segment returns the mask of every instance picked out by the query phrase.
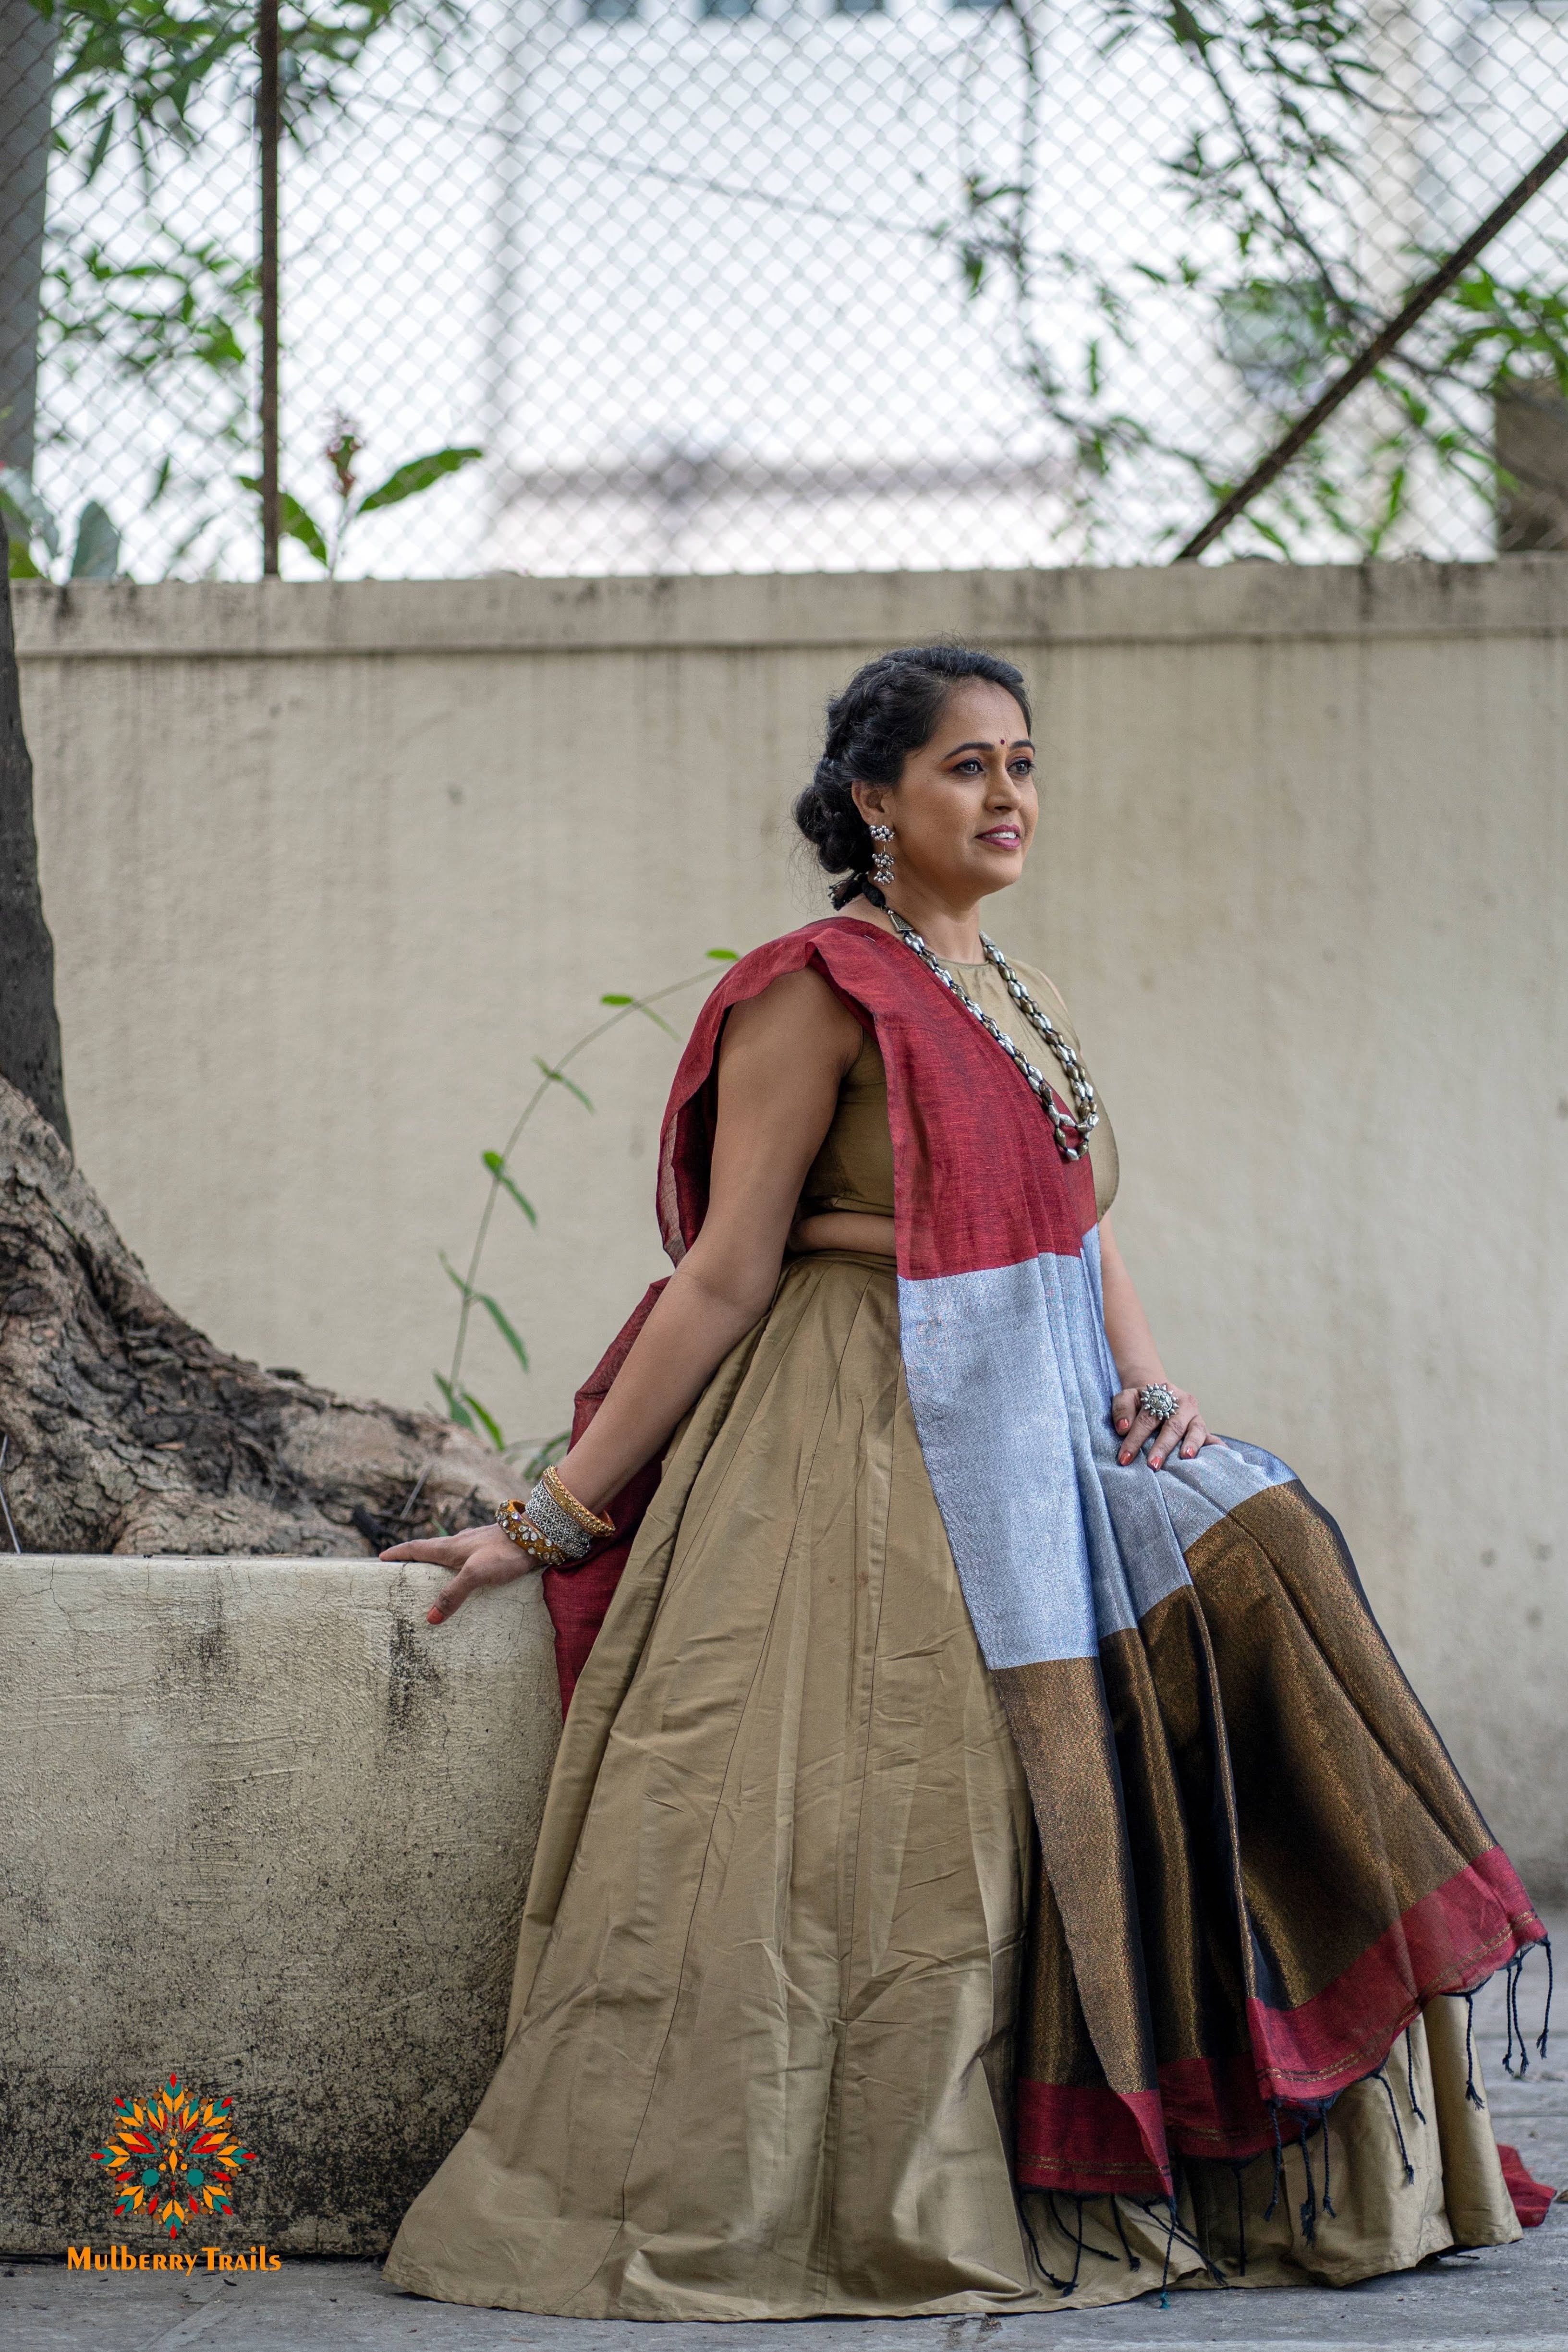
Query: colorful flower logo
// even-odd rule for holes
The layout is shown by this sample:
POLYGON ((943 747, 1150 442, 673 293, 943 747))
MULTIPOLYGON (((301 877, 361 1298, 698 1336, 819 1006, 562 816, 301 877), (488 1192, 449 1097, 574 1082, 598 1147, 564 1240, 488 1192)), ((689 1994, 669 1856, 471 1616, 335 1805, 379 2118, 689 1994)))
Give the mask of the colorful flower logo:
POLYGON ((117 2219, 141 2214, 172 2236, 205 2214, 231 2215, 230 2187, 244 2167, 256 2161, 256 2151, 242 2147, 231 2129, 232 2097, 203 2101, 172 2074, 153 2098, 142 2102, 121 2097, 114 2103, 117 2124, 105 2146, 92 2153, 118 2196, 117 2219))

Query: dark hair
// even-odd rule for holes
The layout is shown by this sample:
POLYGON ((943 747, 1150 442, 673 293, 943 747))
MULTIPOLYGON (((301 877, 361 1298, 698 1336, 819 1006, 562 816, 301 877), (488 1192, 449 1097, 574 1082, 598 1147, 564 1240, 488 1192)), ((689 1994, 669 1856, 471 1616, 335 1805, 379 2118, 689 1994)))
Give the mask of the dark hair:
POLYGON ((973 677, 1000 686, 1018 702, 1027 729, 1033 725, 1023 677, 1014 666, 993 654, 949 644, 891 650, 864 666, 827 706, 826 743, 812 781, 794 803, 794 819, 827 874, 848 876, 830 892, 833 904, 840 908, 860 894, 880 908, 883 894, 868 878, 874 845, 850 790, 855 781, 896 786, 908 754, 931 741, 952 687, 973 677))

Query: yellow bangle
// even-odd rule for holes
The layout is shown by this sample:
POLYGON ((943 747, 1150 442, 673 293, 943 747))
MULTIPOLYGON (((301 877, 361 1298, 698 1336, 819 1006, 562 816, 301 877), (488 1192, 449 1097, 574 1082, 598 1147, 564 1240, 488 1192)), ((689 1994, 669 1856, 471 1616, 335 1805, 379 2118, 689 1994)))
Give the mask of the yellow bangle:
POLYGON ((596 1539, 615 1533, 614 1523, 610 1518, 596 1515, 581 1503, 568 1489, 552 1465, 544 1470, 541 1482, 553 1499, 586 1534, 596 1539))
POLYGON ((497 1525, 512 1542, 545 1568, 559 1567, 566 1561, 568 1555, 547 1538, 528 1517, 521 1502, 509 1499, 498 1507, 495 1516, 497 1525))

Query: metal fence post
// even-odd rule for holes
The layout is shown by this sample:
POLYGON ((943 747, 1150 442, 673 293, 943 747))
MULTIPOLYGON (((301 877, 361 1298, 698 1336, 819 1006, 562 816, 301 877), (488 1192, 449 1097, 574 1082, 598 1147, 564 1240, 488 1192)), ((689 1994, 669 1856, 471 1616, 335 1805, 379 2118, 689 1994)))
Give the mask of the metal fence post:
POLYGON ((0 461, 30 477, 34 465, 39 307, 56 26, 26 0, 0 0, 0 461))
POLYGON ((263 576, 275 577, 279 572, 280 508, 279 412, 279 157, 280 121, 279 0, 258 0, 257 42, 259 68, 258 111, 260 186, 260 435, 263 576))

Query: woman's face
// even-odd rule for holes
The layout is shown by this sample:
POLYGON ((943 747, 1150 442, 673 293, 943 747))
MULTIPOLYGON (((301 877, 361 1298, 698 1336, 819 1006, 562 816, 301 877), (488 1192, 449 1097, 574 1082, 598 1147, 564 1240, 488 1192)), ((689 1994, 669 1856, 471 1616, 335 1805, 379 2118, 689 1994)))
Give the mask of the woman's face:
POLYGON ((1037 820, 1035 756, 1022 711, 1011 694, 990 681, 961 680, 948 692, 931 740, 907 756, 898 787, 855 783, 856 803, 868 822, 891 824, 896 836, 890 845, 898 874, 956 907, 1005 888, 1020 876, 1037 820))

